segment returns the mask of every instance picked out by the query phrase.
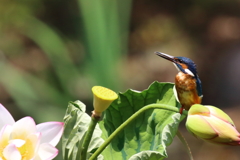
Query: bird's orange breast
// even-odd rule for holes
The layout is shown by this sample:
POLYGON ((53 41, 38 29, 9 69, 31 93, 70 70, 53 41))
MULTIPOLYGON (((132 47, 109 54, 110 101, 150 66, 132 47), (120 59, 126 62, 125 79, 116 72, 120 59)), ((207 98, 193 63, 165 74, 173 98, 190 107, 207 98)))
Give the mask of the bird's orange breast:
POLYGON ((178 95, 178 97, 179 101, 184 108, 184 109, 188 110, 193 104, 200 104, 202 98, 198 96, 197 90, 196 85, 197 87, 196 80, 193 76, 179 72, 176 76, 175 80, 175 84, 178 95))

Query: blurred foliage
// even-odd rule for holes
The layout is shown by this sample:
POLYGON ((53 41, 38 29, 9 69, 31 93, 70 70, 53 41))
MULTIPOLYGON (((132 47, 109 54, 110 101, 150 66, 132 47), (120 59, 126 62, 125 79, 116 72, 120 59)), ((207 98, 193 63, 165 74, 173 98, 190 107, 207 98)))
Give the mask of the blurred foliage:
POLYGON ((127 52, 127 31, 130 11, 131 1, 127 1, 121 4, 116 1, 104 1, 100 2, 79 0, 79 13, 82 18, 77 20, 82 22, 83 26, 79 28, 83 41, 76 42, 63 35, 60 31, 36 18, 38 13, 43 12, 46 7, 43 1, 27 1, 23 2, 17 1, 3 1, 7 9, 3 10, 1 26, 0 32, 7 38, 7 42, 1 43, 2 57, 0 64, 3 69, 2 75, 0 78, 0 82, 16 103, 25 113, 31 115, 40 121, 55 120, 62 120, 65 105, 72 99, 81 96, 84 98, 90 97, 90 89, 93 84, 101 85, 116 89, 121 86, 121 82, 116 65, 121 62, 121 55, 127 52), (32 46, 38 46, 40 51, 35 50, 31 52, 43 52, 37 53, 27 60, 24 59, 20 67, 18 62, 13 61, 27 54, 27 50, 32 46), (38 62, 37 71, 29 65, 34 65, 38 62), (9 32, 13 32, 12 37, 9 37, 9 32), (17 45, 12 48, 11 42, 17 45), (40 65, 45 67, 39 69, 40 65), (73 51, 78 53, 71 53, 73 51))

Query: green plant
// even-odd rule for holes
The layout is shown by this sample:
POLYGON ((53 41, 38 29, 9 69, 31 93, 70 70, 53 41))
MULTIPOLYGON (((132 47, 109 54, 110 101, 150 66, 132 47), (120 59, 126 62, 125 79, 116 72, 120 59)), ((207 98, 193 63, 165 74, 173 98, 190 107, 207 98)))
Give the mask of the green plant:
MULTIPOLYGON (((176 100, 173 91, 173 84, 169 83, 162 83, 154 82, 148 89, 141 92, 129 90, 124 93, 120 93, 118 99, 114 101, 106 111, 103 120, 98 123, 95 130, 87 152, 87 157, 92 160, 96 158, 101 152, 101 156, 97 158, 106 160, 145 159, 157 160, 166 158, 167 156, 166 147, 172 143, 173 139, 177 133, 179 123, 186 117, 186 111, 182 115, 178 113, 180 105, 176 100)), ((85 105, 79 101, 74 102, 70 102, 64 119, 65 125, 65 129, 62 140, 63 144, 63 154, 65 160, 76 160, 81 159, 82 145, 91 119, 85 112, 85 105)))

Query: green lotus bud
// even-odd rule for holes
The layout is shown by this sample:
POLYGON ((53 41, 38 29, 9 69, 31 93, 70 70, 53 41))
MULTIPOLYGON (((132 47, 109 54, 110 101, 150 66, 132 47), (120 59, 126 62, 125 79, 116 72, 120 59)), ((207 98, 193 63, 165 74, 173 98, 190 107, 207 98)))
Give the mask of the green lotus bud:
POLYGON ((190 109, 188 113, 187 121, 186 122, 186 126, 189 132, 193 134, 195 136, 208 142, 226 145, 240 145, 240 133, 237 131, 235 126, 233 122, 229 116, 221 110, 220 109, 213 106, 205 106, 198 104, 194 104, 190 109))

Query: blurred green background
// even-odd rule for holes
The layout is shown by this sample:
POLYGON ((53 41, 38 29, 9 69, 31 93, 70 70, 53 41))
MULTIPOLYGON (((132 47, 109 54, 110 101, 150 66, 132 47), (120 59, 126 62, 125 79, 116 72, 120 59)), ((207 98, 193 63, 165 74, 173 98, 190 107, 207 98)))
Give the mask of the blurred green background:
MULTIPOLYGON (((111 88, 117 92, 123 92, 129 88, 140 90, 146 89, 154 80, 165 82, 167 81, 174 82, 174 77, 177 72, 174 66, 167 61, 156 56, 153 52, 158 51, 177 56, 187 56, 197 63, 198 73, 202 82, 204 98, 203 103, 217 106, 229 114, 240 130, 240 120, 238 114, 240 110, 240 84, 240 1, 236 0, 170 0, 86 0, 33 0, 15 1, 0 0, 0 66, 1 70, 0 83, 0 101, 13 115, 16 120, 27 115, 33 117, 37 123, 48 121, 62 121, 68 101, 81 100, 88 106, 88 111, 92 111, 92 99, 91 86, 100 85, 111 88)), ((240 160, 240 154, 235 147, 222 147, 206 144, 187 133, 183 123, 181 129, 189 142, 196 160, 227 160, 240 160)), ((176 140, 169 149, 169 159, 187 159, 187 155, 180 145, 180 141, 176 140)))

